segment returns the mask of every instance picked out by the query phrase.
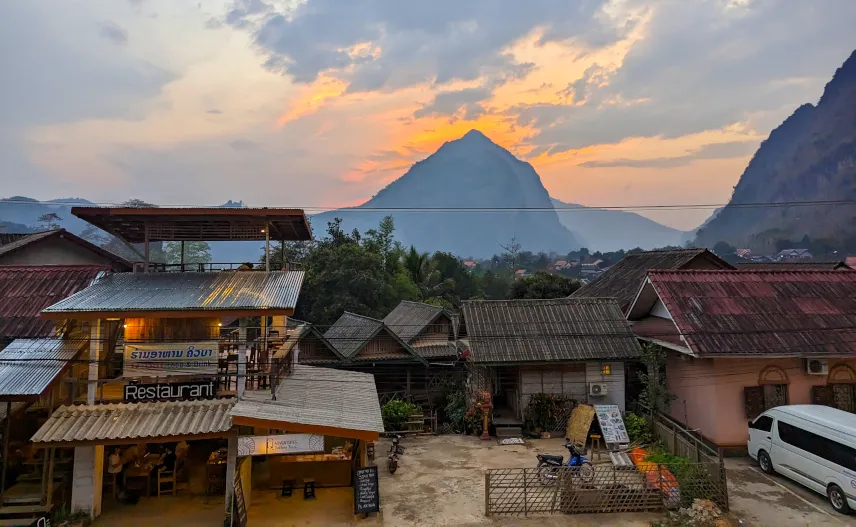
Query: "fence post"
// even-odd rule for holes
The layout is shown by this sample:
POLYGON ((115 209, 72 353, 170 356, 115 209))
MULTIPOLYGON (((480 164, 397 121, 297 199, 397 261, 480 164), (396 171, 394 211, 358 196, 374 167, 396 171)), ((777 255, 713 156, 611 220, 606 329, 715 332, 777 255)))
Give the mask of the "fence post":
POLYGON ((490 471, 488 470, 485 474, 485 515, 490 517, 490 471))
POLYGON ((665 510, 667 507, 667 501, 665 493, 663 492, 662 469, 662 465, 658 463, 657 466, 658 472, 657 485, 657 489, 660 495, 663 506, 665 510))
POLYGON ((527 469, 523 469, 524 471, 523 476, 524 474, 524 493, 523 491, 524 499, 524 516, 528 516, 528 478, 527 469))
POLYGON ((677 432, 677 427, 675 427, 673 423, 671 427, 672 429, 672 453, 675 455, 681 455, 678 453, 677 432))
POLYGON ((720 483, 722 491, 723 497, 723 508, 725 512, 728 512, 730 508, 727 484, 727 472, 725 467, 723 458, 720 456, 719 462, 720 470, 720 483))

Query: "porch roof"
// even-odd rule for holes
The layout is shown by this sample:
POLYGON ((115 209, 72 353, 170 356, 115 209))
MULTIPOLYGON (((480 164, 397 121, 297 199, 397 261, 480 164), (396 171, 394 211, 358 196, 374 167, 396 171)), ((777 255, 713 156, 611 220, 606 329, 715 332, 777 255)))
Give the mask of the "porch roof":
POLYGON ((304 271, 267 272, 261 271, 226 271, 218 272, 160 273, 123 273, 109 275, 87 288, 43 310, 41 315, 48 318, 65 318, 94 319, 106 317, 147 316, 176 317, 213 316, 234 315, 238 316, 291 314, 295 307, 304 277, 304 271))
POLYGON ((282 429, 292 432, 322 433, 333 436, 375 440, 384 429, 374 376, 370 374, 296 364, 292 372, 279 384, 275 401, 268 392, 247 392, 231 411, 233 422, 237 425, 255 426, 282 429))
POLYGON ((608 298, 562 298, 547 300, 465 301, 462 309, 463 323, 468 339, 472 361, 478 363, 511 363, 629 359, 638 357, 642 350, 623 315, 616 299, 608 298))
POLYGON ((59 407, 30 440, 38 446, 51 446, 68 447, 89 444, 116 444, 155 440, 164 441, 213 437, 224 437, 233 426, 229 411, 235 403, 234 399, 205 400, 65 406, 59 407))
POLYGON ((0 401, 14 401, 31 400, 43 394, 60 374, 71 366, 73 361, 82 352, 85 342, 78 340, 64 340, 60 338, 44 338, 42 339, 16 339, 0 352, 0 401))

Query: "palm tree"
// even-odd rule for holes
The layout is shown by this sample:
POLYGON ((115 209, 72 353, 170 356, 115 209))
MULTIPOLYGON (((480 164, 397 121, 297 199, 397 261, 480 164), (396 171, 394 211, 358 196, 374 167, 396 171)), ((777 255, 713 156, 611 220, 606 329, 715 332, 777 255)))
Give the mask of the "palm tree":
POLYGON ((429 259, 428 253, 419 253, 414 246, 411 246, 409 251, 405 256, 404 261, 404 265, 414 283, 421 288, 425 283, 427 276, 428 259, 429 259))

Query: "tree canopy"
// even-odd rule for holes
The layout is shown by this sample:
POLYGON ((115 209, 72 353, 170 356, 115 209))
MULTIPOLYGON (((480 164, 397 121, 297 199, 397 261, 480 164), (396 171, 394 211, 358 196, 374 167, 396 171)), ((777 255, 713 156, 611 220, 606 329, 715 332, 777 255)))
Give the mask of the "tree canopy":
POLYGON ((581 287, 581 285, 578 281, 551 274, 543 271, 538 271, 532 275, 524 277, 512 284, 509 297, 512 299, 542 299, 563 298, 568 296, 581 287))

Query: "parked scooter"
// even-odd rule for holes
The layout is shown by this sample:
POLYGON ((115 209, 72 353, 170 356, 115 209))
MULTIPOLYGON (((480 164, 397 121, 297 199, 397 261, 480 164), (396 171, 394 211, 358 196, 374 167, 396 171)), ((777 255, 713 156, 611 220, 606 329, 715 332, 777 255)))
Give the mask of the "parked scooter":
POLYGON ((594 467, 587 458, 577 451, 573 444, 566 437, 564 447, 568 449, 570 456, 566 464, 564 458, 560 456, 541 454, 537 454, 539 474, 542 484, 552 484, 559 478, 560 467, 565 466, 571 467, 571 474, 579 476, 582 481, 586 482, 590 482, 594 479, 595 475, 594 467))
POLYGON ((388 461, 387 466, 390 474, 394 474, 398 467, 398 457, 404 453, 404 447, 400 445, 401 435, 396 434, 392 439, 388 454, 388 461))

